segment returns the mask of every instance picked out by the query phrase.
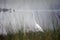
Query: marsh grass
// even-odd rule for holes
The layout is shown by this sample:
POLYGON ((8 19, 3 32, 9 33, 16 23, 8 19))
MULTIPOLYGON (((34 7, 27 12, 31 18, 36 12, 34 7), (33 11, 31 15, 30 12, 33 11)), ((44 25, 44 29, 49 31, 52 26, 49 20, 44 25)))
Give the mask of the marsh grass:
POLYGON ((6 36, 4 36, 0 35, 0 40, 60 40, 60 29, 56 30, 55 32, 51 30, 46 31, 46 30, 43 32, 33 32, 25 33, 25 34, 24 36, 24 32, 23 34, 20 30, 19 33, 13 34, 9 34, 6 36))

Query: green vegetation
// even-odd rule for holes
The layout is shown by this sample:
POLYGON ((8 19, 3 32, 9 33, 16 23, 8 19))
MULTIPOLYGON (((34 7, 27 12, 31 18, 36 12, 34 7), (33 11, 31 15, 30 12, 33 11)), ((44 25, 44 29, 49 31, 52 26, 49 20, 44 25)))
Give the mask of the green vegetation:
POLYGON ((1 36, 0 35, 0 40, 60 40, 60 29, 58 29, 54 31, 50 30, 46 30, 43 32, 33 32, 25 33, 25 34, 19 31, 19 33, 13 34, 8 34, 8 35, 3 37, 1 36))

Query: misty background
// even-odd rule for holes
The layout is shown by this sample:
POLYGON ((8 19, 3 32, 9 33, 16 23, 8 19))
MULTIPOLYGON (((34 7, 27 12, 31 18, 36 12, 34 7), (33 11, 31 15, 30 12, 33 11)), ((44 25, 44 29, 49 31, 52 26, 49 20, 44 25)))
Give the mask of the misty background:
MULTIPOLYGON (((31 17, 34 17, 32 15, 34 14, 35 19, 38 24, 43 28, 41 29, 53 29, 53 26, 54 26, 56 29, 59 24, 60 26, 60 10, 59 12, 60 8, 60 0, 0 0, 0 8, 5 8, 10 9, 8 8, 14 9, 17 11, 15 12, 10 13, 8 12, 4 13, 0 13, 0 23, 3 24, 4 27, 6 24, 9 26, 10 22, 9 24, 10 21, 13 26, 13 27, 10 28, 13 28, 16 32, 16 28, 19 29, 20 27, 17 28, 17 26, 15 29, 14 26, 15 26, 20 25, 21 27, 21 23, 24 21, 26 23, 24 24, 30 25, 30 30, 34 29, 33 28, 34 22, 33 20, 35 20, 31 17), (22 17, 23 15, 25 19, 23 20, 22 17), (22 11, 21 12, 21 10, 22 10, 22 11), (58 10, 58 11, 57 12, 57 10, 58 10), (28 12, 25 12, 26 11, 28 12), (53 23, 52 24, 52 22, 53 22, 53 23), (4 25, 4 23, 5 23, 5 24, 4 25), (18 25, 15 25, 16 24, 18 25), (53 24, 54 24, 55 25, 53 25, 53 24), (31 28, 31 26, 32 26, 32 27, 31 28), (8 20, 9 20, 9 21, 8 21, 8 20)), ((8 31, 8 27, 6 28, 8 31)), ((9 30, 13 31, 10 29, 9 29, 9 30)))

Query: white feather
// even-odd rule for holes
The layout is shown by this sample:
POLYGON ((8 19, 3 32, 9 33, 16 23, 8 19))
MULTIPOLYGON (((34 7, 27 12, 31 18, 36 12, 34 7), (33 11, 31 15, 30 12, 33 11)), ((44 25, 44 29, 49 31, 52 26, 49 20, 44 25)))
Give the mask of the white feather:
POLYGON ((43 33, 43 29, 40 27, 42 26, 40 26, 36 23, 35 23, 37 30, 38 31, 42 31, 43 33))

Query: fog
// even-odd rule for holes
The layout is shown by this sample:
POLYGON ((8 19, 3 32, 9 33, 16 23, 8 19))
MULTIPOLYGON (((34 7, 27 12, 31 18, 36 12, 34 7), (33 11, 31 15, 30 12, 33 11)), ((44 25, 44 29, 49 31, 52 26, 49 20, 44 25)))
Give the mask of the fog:
POLYGON ((11 13, 8 11, 7 12, 0 12, 0 34, 4 33, 3 34, 7 34, 8 32, 14 32, 15 33, 18 32, 19 30, 22 30, 22 27, 24 32, 27 31, 28 32, 30 30, 35 32, 35 31, 43 31, 43 29, 51 29, 52 30, 53 29, 53 24, 52 21, 54 21, 54 27, 56 27, 57 26, 57 21, 58 21, 58 25, 60 23, 60 21, 59 21, 60 19, 59 20, 60 12, 59 12, 59 9, 60 9, 59 7, 60 7, 60 3, 59 3, 60 1, 59 0, 0 0, 0 8, 7 8, 8 9, 10 8, 12 9, 11 11, 12 11, 11 13), (15 10, 15 12, 13 12, 13 9, 15 10), (38 26, 36 24, 38 24, 38 26), (41 29, 40 29, 41 26, 41 29), (39 26, 39 27, 38 26, 39 26), (3 31, 3 32, 2 31, 3 31))

